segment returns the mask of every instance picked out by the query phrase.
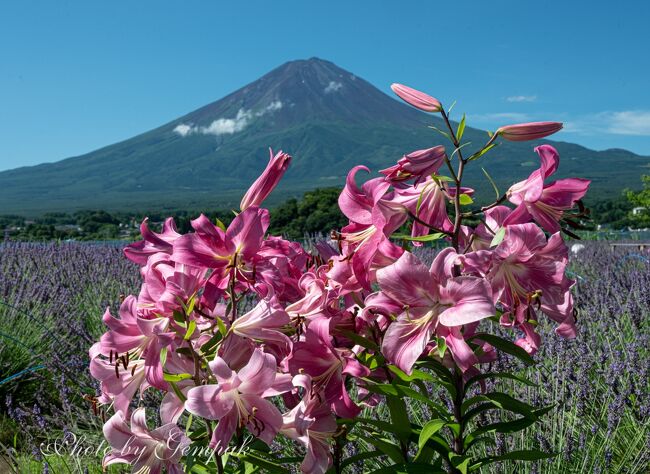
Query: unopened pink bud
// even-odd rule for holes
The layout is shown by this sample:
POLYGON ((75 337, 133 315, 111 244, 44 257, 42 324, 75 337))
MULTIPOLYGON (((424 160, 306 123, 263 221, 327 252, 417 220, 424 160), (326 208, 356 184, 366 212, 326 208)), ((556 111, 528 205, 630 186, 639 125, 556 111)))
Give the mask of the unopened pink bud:
POLYGON ((395 94, 399 96, 403 100, 409 104, 421 110, 428 112, 439 112, 443 109, 441 103, 433 97, 404 85, 395 83, 391 85, 391 87, 395 94))
POLYGON ((511 141, 527 141, 542 138, 548 136, 557 132, 563 128, 563 124, 558 122, 533 122, 529 123, 525 123, 505 126, 498 129, 496 133, 505 139, 511 141))
POLYGON ((265 170, 251 186, 242 199, 240 206, 241 212, 252 206, 259 206, 268 196, 277 185, 288 167, 292 158, 290 155, 281 151, 274 155, 270 148, 270 160, 265 170))

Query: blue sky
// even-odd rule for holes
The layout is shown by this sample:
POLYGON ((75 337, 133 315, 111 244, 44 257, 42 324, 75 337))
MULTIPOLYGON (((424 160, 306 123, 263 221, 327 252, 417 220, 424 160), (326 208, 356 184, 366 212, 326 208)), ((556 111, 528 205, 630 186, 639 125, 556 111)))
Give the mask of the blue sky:
POLYGON ((506 0, 450 2, 432 1, 245 1, 238 2, 178 1, 22 1, 0 2, 0 169, 36 164, 82 154, 148 130, 217 99, 255 79, 285 61, 315 56, 328 59, 388 92, 391 82, 400 82, 425 90, 448 104, 457 99, 456 112, 468 112, 468 125, 493 129, 502 124, 534 120, 565 121, 567 129, 554 137, 598 149, 621 147, 650 156, 650 39, 647 22, 650 17, 650 1, 536 1, 506 0))

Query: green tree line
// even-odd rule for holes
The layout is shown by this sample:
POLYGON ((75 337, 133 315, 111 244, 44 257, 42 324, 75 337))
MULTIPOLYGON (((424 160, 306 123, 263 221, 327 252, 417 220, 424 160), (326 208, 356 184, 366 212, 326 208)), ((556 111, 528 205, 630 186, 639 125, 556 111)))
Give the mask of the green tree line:
MULTIPOLYGON (((145 215, 149 218, 153 229, 158 229, 162 221, 168 216, 173 216, 181 233, 191 230, 190 222, 202 212, 213 220, 219 219, 227 225, 235 215, 230 209, 205 210, 201 209, 171 209, 157 212, 109 212, 102 210, 89 210, 70 213, 47 213, 33 219, 15 215, 0 216, 0 228, 4 229, 5 238, 16 240, 44 241, 49 240, 133 240, 139 237, 139 225, 145 215)), ((271 210, 270 233, 294 239, 317 233, 327 233, 333 229, 338 229, 347 224, 347 220, 340 212, 337 202, 340 188, 320 188, 305 193, 301 199, 291 198, 271 210)), ((650 176, 642 176, 643 189, 639 191, 627 190, 611 199, 585 203, 591 209, 591 221, 586 223, 588 230, 600 225, 614 229, 650 227, 650 176)))

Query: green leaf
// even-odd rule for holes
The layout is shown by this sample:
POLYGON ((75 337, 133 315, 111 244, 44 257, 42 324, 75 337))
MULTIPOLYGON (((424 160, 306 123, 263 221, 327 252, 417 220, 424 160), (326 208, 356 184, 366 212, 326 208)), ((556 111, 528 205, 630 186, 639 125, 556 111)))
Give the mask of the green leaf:
POLYGON ((464 113, 458 127, 456 134, 457 141, 460 142, 464 133, 466 122, 466 117, 464 113))
POLYGON ((368 379, 363 379, 368 382, 371 382, 366 385, 366 389, 371 392, 376 393, 390 397, 408 397, 426 404, 435 409, 440 417, 445 418, 449 418, 450 416, 444 406, 430 399, 426 396, 409 387, 387 384, 378 384, 374 383, 368 379))
POLYGON ((399 464, 404 463, 405 460, 402 453, 401 448, 391 441, 385 438, 381 438, 377 436, 372 435, 367 437, 359 437, 366 442, 373 445, 376 448, 381 451, 386 455, 394 462, 399 464))
POLYGON ((445 338, 437 336, 436 337, 436 349, 440 358, 444 358, 444 357, 447 347, 445 338))
POLYGON ((533 424, 542 416, 550 411, 555 405, 551 405, 540 409, 533 411, 534 418, 527 418, 525 417, 510 421, 492 423, 478 428, 468 435, 465 439, 465 448, 472 446, 480 439, 479 436, 486 433, 514 433, 525 429, 533 424))
POLYGON ((496 199, 498 200, 501 196, 498 188, 496 184, 487 171, 482 167, 481 168, 484 174, 492 186, 494 191, 495 191, 496 199))
POLYGON ((222 332, 218 331, 205 343, 201 346, 200 350, 204 354, 209 352, 216 347, 219 342, 223 337, 222 332))
POLYGON ((173 382, 175 383, 184 380, 191 379, 192 375, 188 373, 174 374, 163 373, 163 379, 168 382, 173 382))
POLYGON ((525 364, 529 366, 535 364, 534 359, 522 348, 510 341, 495 335, 484 333, 477 333, 468 339, 471 341, 478 339, 488 343, 498 349, 517 358, 525 364))
POLYGON ((215 318, 220 334, 224 337, 227 335, 228 331, 228 330, 224 323, 219 316, 215 318))
POLYGON ((497 145, 497 143, 493 143, 488 146, 480 150, 471 156, 468 160, 468 161, 472 161, 477 159, 479 158, 488 152, 497 145))
POLYGON ((391 237, 395 239, 411 241, 422 242, 427 242, 437 240, 441 238, 445 237, 446 234, 440 233, 434 233, 423 236, 419 236, 413 237, 409 235, 403 234, 393 234, 391 237))
POLYGON ((443 474, 446 472, 444 471, 432 469, 431 464, 417 463, 410 462, 408 463, 397 464, 385 467, 370 472, 370 474, 443 474))
POLYGON ((424 187, 423 188, 418 197, 418 200, 416 204, 415 215, 419 217, 420 208, 424 197, 424 195, 427 189, 428 188, 424 187))
POLYGON ((471 145, 472 142, 467 142, 455 148, 450 157, 450 160, 458 153, 464 148, 471 145))
POLYGON ((532 406, 526 403, 516 399, 506 393, 498 392, 492 392, 487 394, 481 394, 470 398, 464 401, 461 406, 461 413, 466 414, 468 408, 474 404, 481 402, 488 402, 485 404, 501 409, 507 410, 535 420, 537 419, 532 406))
POLYGON ((161 349, 160 356, 160 362, 162 367, 164 367, 166 362, 168 350, 168 347, 164 347, 161 349))
POLYGON ((501 226, 494 236, 491 242, 490 243, 490 247, 495 247, 499 245, 503 240, 505 236, 506 228, 501 226))
POLYGON ((434 371, 439 379, 439 383, 445 387, 450 394, 453 400, 456 395, 456 388, 455 383, 448 369, 443 366, 440 362, 430 357, 425 361, 416 363, 422 367, 426 367, 434 371))
POLYGON ((393 397, 387 397, 386 401, 389 409, 392 424, 392 428, 390 431, 395 434, 402 443, 408 442, 412 431, 405 401, 401 398, 393 397))
POLYGON ((453 466, 462 474, 467 474, 469 466, 470 460, 471 460, 469 456, 464 456, 452 454, 450 456, 450 460, 453 466))
POLYGON ((168 381, 169 384, 172 388, 177 397, 183 402, 187 401, 186 400, 186 397, 178 387, 174 381, 168 381))
POLYGON ((187 419, 186 423, 186 427, 185 431, 186 437, 190 431, 192 425, 193 419, 193 415, 194 414, 190 413, 187 419))
POLYGON ((185 327, 185 318, 184 314, 179 311, 174 311, 173 314, 174 321, 176 322, 183 327, 185 327))
POLYGON ((196 324, 195 320, 191 320, 188 325, 184 338, 186 341, 190 339, 196 328, 196 324))
POLYGON ((472 468, 481 466, 496 462, 507 460, 513 460, 532 461, 551 458, 557 455, 557 453, 548 453, 538 450, 532 449, 534 450, 528 450, 512 451, 512 452, 497 456, 492 456, 479 459, 472 464, 472 468))
POLYGON ((522 383, 528 386, 535 387, 538 385, 524 377, 515 375, 507 372, 500 373, 496 372, 494 373, 483 373, 473 377, 468 380, 466 384, 466 390, 472 385, 483 380, 494 378, 511 379, 522 383))
POLYGON ((436 433, 445 426, 446 422, 444 420, 436 419, 428 422, 424 425, 420 433, 418 443, 419 451, 421 451, 426 444, 429 439, 436 433))
POLYGON ((376 457, 384 455, 383 451, 376 450, 372 451, 364 452, 360 453, 345 459, 341 464, 341 467, 344 468, 347 466, 366 459, 370 459, 376 457))
POLYGON ((209 474, 210 471, 204 466, 199 464, 193 464, 191 468, 191 473, 202 474, 209 474))
POLYGON ((194 307, 196 302, 196 298, 193 296, 192 298, 191 296, 189 303, 185 309, 186 315, 191 315, 194 310, 194 307))
POLYGON ((461 194, 459 199, 461 205, 469 205, 473 203, 474 202, 472 198, 468 195, 463 193, 464 194, 461 194))
POLYGON ((264 472, 274 473, 281 474, 288 474, 292 471, 284 468, 280 465, 252 454, 253 453, 247 452, 242 454, 232 453, 232 455, 243 461, 264 469, 264 472))
POLYGON ((217 218, 215 222, 217 227, 224 231, 226 231, 226 227, 224 223, 219 219, 217 218))
POLYGON ((411 375, 407 374, 397 367, 393 365, 389 365, 388 369, 396 375, 401 380, 405 382, 412 382, 416 380, 432 381, 435 380, 432 375, 417 369, 413 369, 411 375))
POLYGON ((356 344, 373 351, 379 351, 380 349, 378 345, 375 342, 349 330, 338 330, 336 331, 351 340, 356 344))
POLYGON ((449 176, 432 174, 431 176, 433 180, 437 181, 438 182, 452 182, 455 180, 449 176))
POLYGON ((434 126, 430 126, 428 127, 439 133, 445 137, 450 141, 453 142, 450 135, 446 132, 441 130, 434 126))
MULTIPOLYGON (((375 419, 359 417, 353 418, 355 419, 341 418, 337 419, 337 425, 352 425, 358 423, 362 425, 368 425, 383 431, 389 432, 393 433, 393 427, 391 422, 375 419)), ((412 431, 409 427, 409 435, 412 431)))

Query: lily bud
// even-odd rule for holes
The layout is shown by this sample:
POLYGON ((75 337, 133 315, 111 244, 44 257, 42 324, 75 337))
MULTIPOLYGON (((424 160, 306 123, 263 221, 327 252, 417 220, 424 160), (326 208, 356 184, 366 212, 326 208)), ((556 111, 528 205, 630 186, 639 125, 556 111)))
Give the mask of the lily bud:
POLYGON ((558 122, 533 122, 529 123, 525 123, 505 126, 498 129, 495 133, 510 141, 526 141, 538 139, 548 136, 557 132, 563 128, 563 124, 558 122))
POLYGON ((401 84, 394 83, 390 87, 396 95, 409 104, 421 110, 428 112, 440 112, 442 109, 442 105, 437 99, 419 91, 401 84))
POLYGON ((268 196, 277 185, 288 167, 292 158, 290 155, 281 151, 274 155, 272 149, 269 149, 270 153, 270 159, 266 168, 263 172, 251 186, 242 199, 240 206, 241 212, 252 206, 259 206, 268 196))

